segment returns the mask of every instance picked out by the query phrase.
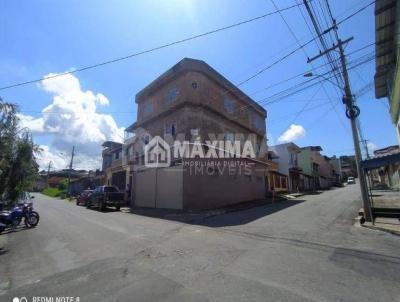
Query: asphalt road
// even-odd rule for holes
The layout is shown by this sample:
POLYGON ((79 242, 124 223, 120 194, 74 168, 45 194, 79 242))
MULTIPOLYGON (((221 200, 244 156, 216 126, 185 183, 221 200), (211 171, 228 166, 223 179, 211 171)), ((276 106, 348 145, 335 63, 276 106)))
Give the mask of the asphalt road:
POLYGON ((40 224, 36 229, 18 231, 7 235, 8 251, 0 255, 0 301, 12 301, 13 297, 27 297, 29 302, 34 297, 79 297, 81 301, 280 301, 400 301, 400 237, 394 235, 353 226, 351 222, 360 206, 358 185, 352 185, 299 199, 227 214, 207 219, 197 224, 190 224, 113 211, 105 213, 76 206, 72 203, 37 195, 34 203, 41 216, 40 224))

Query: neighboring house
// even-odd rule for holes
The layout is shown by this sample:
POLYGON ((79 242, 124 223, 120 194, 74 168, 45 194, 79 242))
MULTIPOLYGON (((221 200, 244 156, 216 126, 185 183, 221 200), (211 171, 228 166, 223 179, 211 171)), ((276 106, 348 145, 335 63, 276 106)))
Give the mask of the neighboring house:
POLYGON ((340 158, 334 156, 330 158, 329 157, 329 162, 331 165, 333 169, 332 172, 336 183, 341 183, 343 180, 341 164, 341 162, 340 158))
POLYGON ((317 161, 318 160, 320 165, 319 166, 320 182, 321 188, 325 189, 334 186, 334 185, 336 181, 336 173, 333 166, 332 165, 328 156, 322 155, 321 157, 317 157, 317 161))
POLYGON ((302 170, 304 175, 307 175, 308 183, 310 189, 315 190, 321 188, 320 181, 320 171, 319 173, 321 159, 320 160, 322 148, 319 146, 308 146, 303 148, 302 146, 301 151, 298 155, 298 163, 302 170))
POLYGON ((268 170, 267 181, 267 187, 269 195, 272 195, 272 192, 280 193, 282 192, 286 192, 289 190, 288 187, 288 176, 279 172, 279 165, 277 161, 279 157, 274 151, 270 150, 268 150, 268 155, 267 153, 268 160, 272 163, 269 168, 268 170))
POLYGON ((279 172, 284 175, 288 176, 288 190, 292 192, 297 192, 301 190, 304 186, 301 179, 302 170, 298 164, 298 154, 302 151, 295 143, 290 142, 288 143, 272 146, 269 148, 276 153, 278 158, 274 159, 278 164, 279 168, 279 172))
POLYGON ((370 186, 377 187, 381 188, 386 187, 397 190, 400 190, 400 149, 398 145, 395 145, 380 149, 374 151, 374 157, 361 162, 361 167, 363 168, 370 180, 370 186))
MULTIPOLYGON (((267 176, 269 170, 273 169, 273 163, 267 159, 266 130, 265 126, 266 110, 258 104, 211 67, 203 61, 185 58, 152 82, 135 96, 138 107, 137 121, 125 130, 126 139, 122 148, 122 165, 127 172, 126 179, 131 186, 133 205, 137 206, 193 209, 204 208, 213 208, 229 204, 264 198, 268 192, 267 176), (220 171, 212 167, 207 169, 208 173, 195 175, 187 169, 182 169, 183 160, 193 164, 193 160, 181 154, 170 162, 168 167, 152 169, 143 166, 145 159, 144 150, 154 137, 159 136, 169 142, 198 139, 207 151, 210 146, 204 146, 210 138, 208 134, 215 134, 220 140, 229 141, 251 139, 257 158, 242 160, 252 168, 249 176, 239 172, 233 175, 227 170, 220 171)), ((233 164, 233 161, 219 158, 214 160, 222 164, 233 164)))
POLYGON ((341 169, 342 175, 342 179, 347 182, 347 178, 351 176, 352 177, 358 177, 356 165, 355 156, 340 156, 341 169))
POLYGON ((123 144, 121 143, 111 141, 107 141, 103 143, 102 159, 103 157, 102 170, 105 174, 105 184, 117 186, 120 190, 125 191, 127 182, 127 176, 126 165, 123 165, 122 156, 123 158, 123 144))
POLYGON ((399 1, 393 0, 377 0, 375 3, 375 50, 376 62, 375 85, 375 94, 376 98, 388 97, 390 108, 389 110, 391 119, 395 126, 399 143, 400 145, 400 63, 399 59, 400 49, 400 5, 399 1))
POLYGON ((81 177, 78 179, 71 180, 70 185, 68 190, 72 195, 76 195, 80 194, 83 190, 96 188, 98 186, 104 185, 105 181, 105 176, 103 172, 98 170, 94 171, 90 171, 87 175, 88 176, 81 177))

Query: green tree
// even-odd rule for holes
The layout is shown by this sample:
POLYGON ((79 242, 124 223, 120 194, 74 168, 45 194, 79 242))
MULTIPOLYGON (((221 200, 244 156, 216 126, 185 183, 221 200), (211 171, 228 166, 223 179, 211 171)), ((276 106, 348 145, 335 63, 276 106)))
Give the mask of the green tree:
POLYGON ((15 201, 22 192, 28 190, 38 175, 38 167, 35 156, 40 150, 33 142, 32 137, 28 129, 19 129, 18 109, 17 105, 11 103, 5 102, 0 98, 0 196, 11 202, 15 201))

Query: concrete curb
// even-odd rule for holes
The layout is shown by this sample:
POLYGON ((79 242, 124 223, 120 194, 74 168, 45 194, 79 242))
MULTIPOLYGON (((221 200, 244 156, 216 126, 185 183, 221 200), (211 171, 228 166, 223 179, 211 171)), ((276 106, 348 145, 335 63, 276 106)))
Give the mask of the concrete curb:
POLYGON ((381 231, 392 234, 398 236, 400 236, 400 232, 395 230, 393 230, 386 228, 370 224, 371 223, 365 223, 361 225, 361 226, 369 229, 381 231))

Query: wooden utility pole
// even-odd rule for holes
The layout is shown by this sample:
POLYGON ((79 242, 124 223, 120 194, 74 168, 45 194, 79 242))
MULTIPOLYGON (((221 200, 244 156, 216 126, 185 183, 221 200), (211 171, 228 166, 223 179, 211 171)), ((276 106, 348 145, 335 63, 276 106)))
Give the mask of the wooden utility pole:
MULTIPOLYGON (((364 212, 364 216, 367 221, 371 221, 373 216, 369 199, 365 176, 360 164, 362 158, 359 138, 359 134, 357 126, 357 118, 360 112, 359 108, 355 104, 351 89, 343 45, 352 40, 352 38, 343 41, 339 38, 336 30, 337 28, 335 20, 333 20, 333 28, 335 29, 337 40, 337 44, 329 48, 325 47, 326 45, 325 41, 324 41, 320 30, 307 0, 302 0, 312 21, 316 31, 320 39, 325 51, 321 52, 316 56, 311 59, 308 59, 308 63, 316 59, 325 55, 328 56, 331 51, 338 48, 339 50, 341 66, 344 83, 344 91, 343 102, 346 106, 346 116, 349 118, 351 125, 353 141, 355 151, 355 155, 358 177, 358 179, 360 186, 364 212)), ((337 70, 333 70, 334 74, 337 70)), ((329 56, 327 61, 330 61, 329 56)))
POLYGON ((67 190, 69 197, 70 195, 70 184, 71 176, 71 172, 73 165, 73 161, 75 153, 75 150, 73 145, 72 151, 70 163, 68 171, 68 179, 67 190))

